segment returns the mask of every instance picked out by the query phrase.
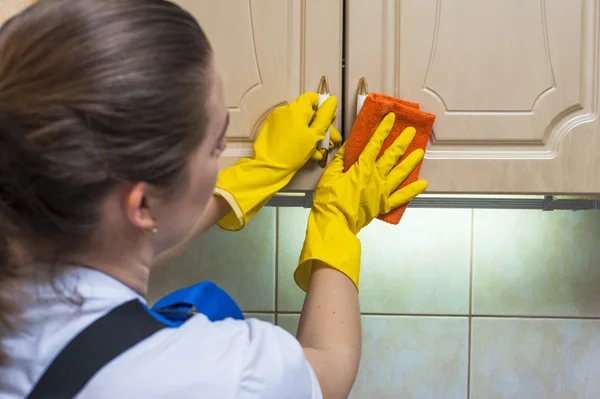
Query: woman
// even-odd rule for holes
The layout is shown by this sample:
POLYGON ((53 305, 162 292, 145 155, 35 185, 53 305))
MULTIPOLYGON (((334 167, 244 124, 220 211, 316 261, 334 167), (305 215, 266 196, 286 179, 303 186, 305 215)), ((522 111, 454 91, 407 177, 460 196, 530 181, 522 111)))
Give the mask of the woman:
MULTIPOLYGON (((377 154, 394 121, 394 115, 386 116, 356 165, 342 173, 343 146, 323 175, 318 187, 295 280, 307 293, 297 339, 274 325, 224 312, 227 299, 220 301, 217 313, 210 313, 209 305, 219 294, 194 297, 201 312, 176 323, 159 309, 117 315, 128 303, 143 306, 150 270, 173 259, 190 242, 215 223, 229 230, 239 229, 315 155, 316 146, 335 117, 336 101, 333 97, 316 112, 317 94, 309 93, 271 113, 256 139, 255 155, 218 174, 218 159, 224 148, 228 117, 221 79, 208 41, 194 19, 179 7, 163 0, 42 0, 2 26, 0 33, 0 316, 3 363, 0 367, 0 398, 43 397, 121 398, 340 398, 348 396, 357 371, 360 354, 360 322, 357 295, 360 249, 356 233, 376 216, 408 201, 423 191, 427 183, 420 181, 393 192, 424 156, 419 150, 393 168, 415 135, 410 128, 377 161, 377 154), (112 355, 106 355, 123 336, 132 340, 112 355), (71 369, 58 367, 70 355, 71 369)), ((340 142, 339 133, 333 131, 333 141, 340 142)))

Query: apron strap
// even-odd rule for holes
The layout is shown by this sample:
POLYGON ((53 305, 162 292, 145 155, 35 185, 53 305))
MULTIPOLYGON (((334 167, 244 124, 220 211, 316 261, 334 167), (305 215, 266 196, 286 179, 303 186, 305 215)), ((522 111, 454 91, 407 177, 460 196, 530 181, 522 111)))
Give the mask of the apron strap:
POLYGON ((139 300, 134 299, 117 307, 88 326, 70 341, 53 361, 28 395, 27 399, 61 399, 74 398, 95 374, 112 360, 122 353, 156 332, 168 327, 150 314, 147 309, 139 300))

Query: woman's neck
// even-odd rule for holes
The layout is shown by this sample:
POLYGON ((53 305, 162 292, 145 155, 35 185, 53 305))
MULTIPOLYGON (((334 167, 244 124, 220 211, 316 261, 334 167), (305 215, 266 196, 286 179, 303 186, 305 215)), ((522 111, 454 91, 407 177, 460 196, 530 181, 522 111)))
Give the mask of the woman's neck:
POLYGON ((104 249, 100 246, 95 250, 79 254, 70 259, 68 263, 83 265, 100 271, 112 277, 121 282, 142 296, 146 296, 151 267, 153 257, 151 248, 140 249, 138 248, 130 249, 123 245, 121 248, 114 248, 110 250, 104 249))

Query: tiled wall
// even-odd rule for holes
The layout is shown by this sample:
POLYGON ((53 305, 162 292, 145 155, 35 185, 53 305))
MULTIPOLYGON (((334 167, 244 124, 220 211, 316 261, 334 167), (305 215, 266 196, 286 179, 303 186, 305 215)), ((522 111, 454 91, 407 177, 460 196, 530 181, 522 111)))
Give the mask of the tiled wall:
MULTIPOLYGON (((375 221, 362 232, 363 252, 360 301, 363 314, 363 356, 352 398, 495 399, 559 399, 600 398, 600 212, 409 209, 398 227, 375 221)), ((303 296, 291 278, 304 237, 308 210, 266 208, 242 232, 230 233, 214 229, 202 238, 170 268, 153 274, 149 301, 168 291, 210 278, 226 289, 241 305, 247 314, 275 322, 295 334, 303 296)))

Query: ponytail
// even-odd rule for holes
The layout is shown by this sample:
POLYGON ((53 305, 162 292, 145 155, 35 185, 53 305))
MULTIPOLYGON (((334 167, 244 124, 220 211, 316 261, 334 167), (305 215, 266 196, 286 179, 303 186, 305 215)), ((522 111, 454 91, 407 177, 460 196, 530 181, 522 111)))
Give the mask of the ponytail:
MULTIPOLYGON (((18 315, 18 309, 14 300, 16 294, 13 279, 19 270, 15 265, 12 260, 11 252, 9 242, 7 238, 0 227, 0 334, 5 334, 13 331, 13 324, 9 321, 18 315)), ((7 360, 4 351, 0 347, 0 364, 4 364, 7 360)))

